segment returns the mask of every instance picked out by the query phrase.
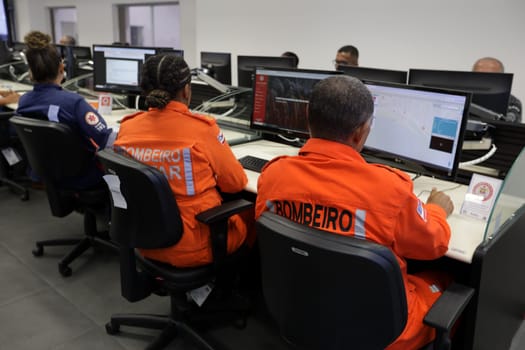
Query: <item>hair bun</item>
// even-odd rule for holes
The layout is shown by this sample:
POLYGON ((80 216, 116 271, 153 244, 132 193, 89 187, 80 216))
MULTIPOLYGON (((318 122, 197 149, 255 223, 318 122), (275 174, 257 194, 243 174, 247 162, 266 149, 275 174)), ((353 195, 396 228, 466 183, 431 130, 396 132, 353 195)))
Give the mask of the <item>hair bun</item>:
POLYGON ((44 49, 48 47, 50 45, 51 41, 51 37, 47 34, 43 33, 39 31, 31 31, 24 37, 24 41, 29 49, 44 49))

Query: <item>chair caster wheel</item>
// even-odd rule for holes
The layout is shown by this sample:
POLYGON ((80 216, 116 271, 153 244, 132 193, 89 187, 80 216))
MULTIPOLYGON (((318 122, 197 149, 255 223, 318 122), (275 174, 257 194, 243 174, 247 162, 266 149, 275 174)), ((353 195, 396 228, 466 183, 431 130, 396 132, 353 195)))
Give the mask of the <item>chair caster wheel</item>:
POLYGON ((114 324, 111 322, 109 322, 105 324, 106 333, 110 335, 114 335, 118 333, 119 331, 119 325, 114 324))
POLYGON ((72 270, 69 266, 65 265, 58 264, 60 265, 58 266, 60 274, 64 277, 68 277, 72 275, 72 270))
POLYGON ((25 192, 27 193, 25 193, 20 196, 20 200, 23 201, 28 201, 29 199, 29 193, 25 192))
POLYGON ((36 249, 32 250, 32 252, 33 256, 38 257, 42 256, 43 254, 43 246, 39 245, 37 245, 36 249))

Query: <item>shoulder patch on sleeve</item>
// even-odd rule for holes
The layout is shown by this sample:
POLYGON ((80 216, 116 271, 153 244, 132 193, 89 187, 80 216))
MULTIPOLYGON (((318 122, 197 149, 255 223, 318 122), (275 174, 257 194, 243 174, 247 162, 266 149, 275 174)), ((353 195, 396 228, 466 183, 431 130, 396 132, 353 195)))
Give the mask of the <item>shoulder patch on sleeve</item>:
POLYGON ((97 125, 100 121, 98 116, 93 112, 90 111, 85 114, 85 121, 88 125, 93 126, 97 125))
POLYGON ((422 201, 418 199, 418 203, 416 211, 417 211, 417 213, 424 222, 427 222, 427 215, 425 207, 422 201))
POLYGON ((222 131, 220 129, 219 132, 217 136, 217 139, 219 143, 224 144, 226 141, 225 137, 222 131))

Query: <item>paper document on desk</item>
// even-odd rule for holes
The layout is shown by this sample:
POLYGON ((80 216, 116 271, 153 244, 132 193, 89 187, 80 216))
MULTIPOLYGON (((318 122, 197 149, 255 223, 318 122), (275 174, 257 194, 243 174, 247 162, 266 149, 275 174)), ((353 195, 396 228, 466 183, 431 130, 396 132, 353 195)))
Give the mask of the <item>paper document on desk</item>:
POLYGON ((118 208, 127 209, 127 204, 126 200, 121 192, 120 187, 120 180, 118 176, 114 175, 108 175, 110 174, 102 176, 107 184, 110 191, 113 202, 114 207, 118 208))
POLYGON ((490 214, 502 184, 502 180, 478 174, 473 174, 473 175, 460 212, 463 214, 478 218, 478 219, 487 220, 490 214))

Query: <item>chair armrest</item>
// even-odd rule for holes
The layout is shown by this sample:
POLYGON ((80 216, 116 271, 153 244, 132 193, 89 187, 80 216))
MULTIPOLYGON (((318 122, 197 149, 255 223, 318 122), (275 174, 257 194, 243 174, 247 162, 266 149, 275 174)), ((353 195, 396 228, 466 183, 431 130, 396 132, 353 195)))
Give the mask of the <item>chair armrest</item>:
POLYGON ((449 332, 456 321, 470 301, 474 294, 474 289, 457 283, 452 283, 443 293, 437 301, 433 305, 426 315, 423 321, 426 325, 430 326, 436 329, 436 338, 434 344, 434 350, 449 349, 450 346, 449 332))
POLYGON ((219 206, 207 210, 196 215, 196 219, 200 222, 208 225, 210 229, 211 243, 213 257, 213 261, 216 267, 220 269, 227 255, 228 218, 233 215, 249 209, 253 207, 253 203, 243 199, 239 199, 227 202, 226 202, 219 206))
POLYGON ((223 203, 222 205, 209 209, 196 215, 196 219, 200 222, 209 225, 222 221, 228 218, 233 215, 241 212, 250 208, 254 206, 253 203, 243 199, 240 199, 232 201, 223 203))

